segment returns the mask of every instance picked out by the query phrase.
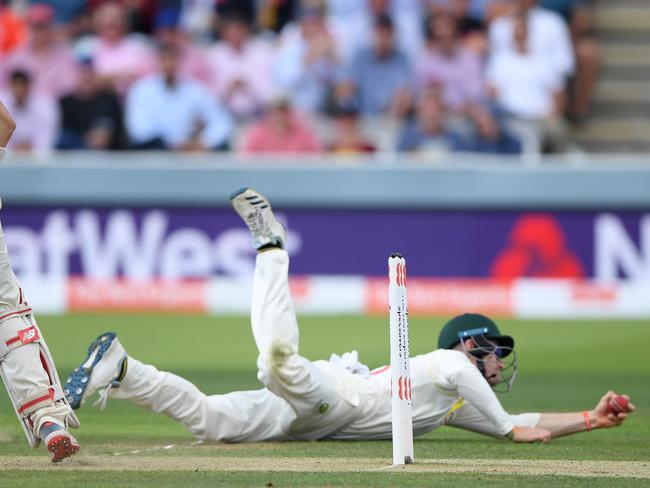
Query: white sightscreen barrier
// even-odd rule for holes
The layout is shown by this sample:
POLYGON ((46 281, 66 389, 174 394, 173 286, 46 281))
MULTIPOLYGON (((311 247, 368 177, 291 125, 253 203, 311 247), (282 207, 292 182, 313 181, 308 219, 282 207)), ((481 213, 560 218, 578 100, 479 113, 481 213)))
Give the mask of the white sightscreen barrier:
POLYGON ((392 419, 393 458, 393 465, 409 464, 414 461, 414 454, 412 420, 412 393, 410 371, 410 364, 407 297, 406 288, 406 266, 405 259, 399 254, 392 254, 388 260, 389 268, 389 291, 390 347, 391 391, 392 419))

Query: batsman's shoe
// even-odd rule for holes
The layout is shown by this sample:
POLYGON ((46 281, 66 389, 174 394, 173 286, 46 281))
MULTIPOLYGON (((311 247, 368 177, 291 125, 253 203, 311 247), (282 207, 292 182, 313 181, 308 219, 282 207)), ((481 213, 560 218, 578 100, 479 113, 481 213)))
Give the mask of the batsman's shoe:
POLYGON ((51 462, 57 463, 73 455, 79 451, 80 446, 74 437, 62 426, 52 422, 45 422, 40 429, 39 434, 47 448, 52 455, 51 462))
POLYGON ((98 390, 102 389, 99 399, 94 403, 104 409, 110 390, 119 387, 126 373, 128 364, 128 357, 114 332, 108 332, 101 335, 89 345, 87 356, 83 363, 73 371, 66 381, 64 391, 65 396, 73 409, 77 409, 98 390))
POLYGON ((285 227, 277 220, 268 201, 265 197, 255 190, 250 188, 243 188, 231 195, 231 202, 233 207, 249 228, 253 241, 254 247, 258 250, 269 247, 273 247, 284 248, 287 234, 285 227))

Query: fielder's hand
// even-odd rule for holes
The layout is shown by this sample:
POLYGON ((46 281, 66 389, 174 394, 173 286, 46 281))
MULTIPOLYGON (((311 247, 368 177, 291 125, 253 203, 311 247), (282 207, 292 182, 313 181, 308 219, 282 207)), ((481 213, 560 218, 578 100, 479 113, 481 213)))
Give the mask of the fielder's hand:
POLYGON ((527 443, 540 441, 546 443, 551 442, 551 432, 546 429, 534 427, 530 427, 518 426, 513 429, 511 436, 511 440, 518 443, 527 443))
MULTIPOLYGON (((610 400, 618 395, 612 391, 608 391, 600 400, 596 406, 591 412, 590 417, 593 419, 592 424, 595 428, 606 428, 619 426, 628 417, 628 412, 613 412, 608 407, 610 400)), ((627 407, 630 413, 636 410, 636 408, 632 403, 628 403, 627 407)), ((629 400, 627 394, 622 396, 629 400)))

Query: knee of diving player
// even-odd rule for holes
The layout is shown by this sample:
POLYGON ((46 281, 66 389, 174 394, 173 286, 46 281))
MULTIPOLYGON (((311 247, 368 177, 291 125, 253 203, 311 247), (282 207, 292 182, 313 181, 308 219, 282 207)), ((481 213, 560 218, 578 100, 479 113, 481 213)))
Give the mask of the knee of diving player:
POLYGON ((257 361, 258 373, 258 379, 268 387, 270 383, 277 381, 284 383, 293 381, 300 369, 300 363, 296 345, 290 341, 276 341, 269 344, 267 350, 261 351, 257 361))

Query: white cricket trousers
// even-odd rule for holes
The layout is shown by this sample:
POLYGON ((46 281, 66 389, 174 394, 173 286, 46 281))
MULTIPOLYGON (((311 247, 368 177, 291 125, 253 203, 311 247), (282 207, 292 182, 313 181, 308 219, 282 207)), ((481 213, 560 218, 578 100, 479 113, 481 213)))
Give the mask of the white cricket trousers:
POLYGON ((129 357, 127 373, 120 386, 112 390, 111 397, 130 400, 155 412, 162 412, 179 421, 198 439, 207 441, 248 442, 299 439, 318 439, 326 437, 353 421, 356 403, 355 396, 346 385, 349 373, 338 370, 325 361, 312 362, 298 355, 298 326, 288 287, 288 254, 283 250, 270 250, 257 255, 254 276, 251 317, 252 330, 259 353, 257 364, 259 380, 266 386, 262 389, 207 396, 186 380, 129 357))
MULTIPOLYGON (((4 358, 0 358, 0 365, 7 382, 6 386, 12 398, 24 405, 43 397, 49 391, 51 383, 48 374, 42 365, 39 346, 35 343, 29 343, 9 351, 4 358)), ((20 305, 24 300, 20 286, 11 268, 7 249, 1 224, 0 225, 0 318, 8 313, 2 313, 20 305)), ((39 437, 38 432, 44 422, 51 421, 63 426, 68 415, 71 411, 69 406, 60 402, 39 408, 30 415, 30 419, 33 425, 34 436, 39 437)), ((0 322, 0 338, 5 339, 15 334, 16 330, 26 329, 33 325, 29 318, 24 316, 17 316, 0 322)))

